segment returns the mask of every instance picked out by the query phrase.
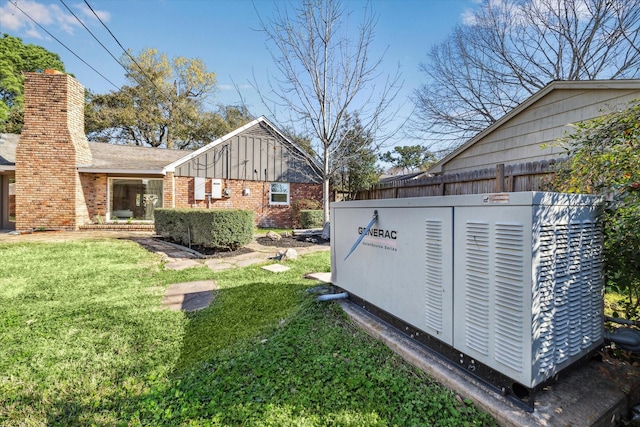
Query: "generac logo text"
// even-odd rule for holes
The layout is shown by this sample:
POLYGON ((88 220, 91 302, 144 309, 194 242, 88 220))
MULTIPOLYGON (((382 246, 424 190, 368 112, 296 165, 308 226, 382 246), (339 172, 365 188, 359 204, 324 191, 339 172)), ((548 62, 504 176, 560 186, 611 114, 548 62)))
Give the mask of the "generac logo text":
MULTIPOLYGON (((397 239, 397 230, 386 230, 384 229, 370 228, 366 234, 368 236, 388 239, 395 240, 397 239)), ((358 227, 358 234, 362 234, 366 227, 358 227)))

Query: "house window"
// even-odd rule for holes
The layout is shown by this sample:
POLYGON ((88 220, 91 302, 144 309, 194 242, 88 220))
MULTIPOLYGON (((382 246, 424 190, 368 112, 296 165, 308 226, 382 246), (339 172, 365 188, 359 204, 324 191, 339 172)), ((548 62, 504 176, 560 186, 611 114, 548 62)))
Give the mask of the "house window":
POLYGON ((154 208, 163 206, 163 179, 113 178, 111 182, 110 204, 111 208, 110 215, 110 220, 125 220, 129 219, 138 220, 154 220, 154 208))
POLYGON ((290 187, 289 183, 270 183, 270 205, 289 205, 289 191, 290 187))

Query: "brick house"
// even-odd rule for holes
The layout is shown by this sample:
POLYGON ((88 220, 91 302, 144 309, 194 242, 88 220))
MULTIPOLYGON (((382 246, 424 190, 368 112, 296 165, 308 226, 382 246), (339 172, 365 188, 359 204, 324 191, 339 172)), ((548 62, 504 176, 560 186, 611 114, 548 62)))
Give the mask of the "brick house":
POLYGON ((292 227, 292 204, 299 199, 322 200, 322 188, 318 176, 319 169, 309 156, 265 118, 261 117, 195 151, 172 150, 89 142, 84 133, 84 87, 69 75, 48 71, 44 73, 25 73, 25 124, 21 135, 0 134, 0 229, 15 229, 21 231, 40 229, 77 230, 83 228, 136 224, 140 228, 153 226, 153 208, 162 207, 215 209, 226 208, 250 209, 254 211, 257 227, 292 227))

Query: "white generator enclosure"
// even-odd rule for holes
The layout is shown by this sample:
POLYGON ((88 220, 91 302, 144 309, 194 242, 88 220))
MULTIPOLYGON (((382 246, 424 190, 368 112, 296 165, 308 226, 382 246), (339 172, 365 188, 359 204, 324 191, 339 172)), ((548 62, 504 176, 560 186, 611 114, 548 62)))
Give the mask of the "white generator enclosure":
POLYGON ((602 236, 597 217, 599 199, 589 196, 535 192, 391 199, 342 202, 331 204, 331 256, 333 284, 347 291, 353 300, 400 321, 414 337, 422 334, 421 341, 447 351, 450 359, 472 373, 484 369, 513 380, 513 386, 532 389, 574 362, 591 353, 603 343, 603 309, 602 236))

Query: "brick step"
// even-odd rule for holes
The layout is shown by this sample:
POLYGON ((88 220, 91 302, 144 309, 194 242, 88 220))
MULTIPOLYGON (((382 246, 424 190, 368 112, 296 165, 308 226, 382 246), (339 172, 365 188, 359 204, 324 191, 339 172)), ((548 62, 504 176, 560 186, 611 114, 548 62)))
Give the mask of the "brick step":
POLYGON ((128 224, 111 223, 107 224, 88 224, 80 226, 80 230, 99 230, 122 231, 155 231, 155 227, 154 224, 128 224))

